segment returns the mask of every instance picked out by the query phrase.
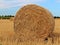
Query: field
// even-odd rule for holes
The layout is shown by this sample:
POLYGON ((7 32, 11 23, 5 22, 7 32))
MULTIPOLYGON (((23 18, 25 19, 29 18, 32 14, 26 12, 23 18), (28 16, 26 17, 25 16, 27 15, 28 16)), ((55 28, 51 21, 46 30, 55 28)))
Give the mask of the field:
POLYGON ((60 34, 59 36, 60 32, 60 18, 56 18, 55 20, 55 24, 54 35, 53 39, 54 39, 52 43, 52 38, 50 37, 47 38, 49 39, 44 41, 40 40, 36 42, 37 41, 31 42, 32 41, 26 42, 20 42, 16 40, 18 40, 15 35, 14 30, 14 26, 13 19, 0 19, 0 45, 60 45, 60 34))

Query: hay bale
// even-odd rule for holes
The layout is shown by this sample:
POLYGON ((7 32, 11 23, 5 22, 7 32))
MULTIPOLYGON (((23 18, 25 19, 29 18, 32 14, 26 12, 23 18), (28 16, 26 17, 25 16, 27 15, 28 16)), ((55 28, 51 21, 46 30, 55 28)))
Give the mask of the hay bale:
POLYGON ((54 19, 51 13, 42 7, 32 4, 28 5, 27 5, 23 7, 17 12, 15 17, 14 20, 14 30, 16 33, 20 41, 28 41, 29 40, 33 41, 36 40, 34 41, 41 39, 41 38, 44 39, 50 35, 48 34, 51 34, 53 32, 54 28, 54 19))

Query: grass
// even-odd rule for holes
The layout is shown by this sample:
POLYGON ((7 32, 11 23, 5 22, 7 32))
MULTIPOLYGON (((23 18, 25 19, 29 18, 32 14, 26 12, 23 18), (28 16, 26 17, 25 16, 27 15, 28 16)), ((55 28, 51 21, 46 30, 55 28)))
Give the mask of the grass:
POLYGON ((56 33, 54 37, 53 36, 54 40, 54 44, 52 41, 52 38, 50 37, 47 38, 49 39, 44 41, 40 40, 36 41, 32 42, 33 41, 24 42, 20 42, 19 43, 18 38, 16 38, 14 31, 14 25, 13 27, 14 24, 12 19, 12 22, 9 18, 9 20, 5 19, 1 19, 0 22, 0 45, 60 45, 60 34, 59 36, 60 32, 60 18, 56 18, 58 19, 55 19, 55 26, 54 33, 56 33))

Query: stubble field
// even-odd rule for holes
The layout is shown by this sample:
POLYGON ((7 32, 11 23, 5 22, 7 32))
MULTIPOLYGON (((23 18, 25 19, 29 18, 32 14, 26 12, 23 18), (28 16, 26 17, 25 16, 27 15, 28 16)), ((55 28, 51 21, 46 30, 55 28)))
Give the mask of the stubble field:
POLYGON ((36 42, 34 41, 35 42, 28 41, 30 42, 19 42, 17 38, 16 37, 18 36, 15 36, 14 27, 14 25, 13 20, 7 19, 0 19, 0 45, 60 45, 60 18, 56 18, 55 21, 55 25, 54 34, 54 38, 53 36, 54 40, 53 41, 55 42, 52 42, 52 38, 50 37, 47 38, 49 39, 44 41, 40 40, 36 42))

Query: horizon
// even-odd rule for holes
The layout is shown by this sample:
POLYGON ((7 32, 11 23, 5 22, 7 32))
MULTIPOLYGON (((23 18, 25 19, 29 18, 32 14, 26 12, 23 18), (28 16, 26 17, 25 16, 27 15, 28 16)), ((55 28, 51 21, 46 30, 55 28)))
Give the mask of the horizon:
POLYGON ((51 12, 53 16, 59 16, 60 18, 60 0, 32 0, 34 1, 30 0, 1 0, 0 3, 0 15, 14 15, 15 16, 17 11, 25 5, 30 4, 35 4, 43 7, 47 9, 51 12))
MULTIPOLYGON (((1 16, 14 16, 16 15, 8 14, 7 15, 3 14, 5 15, 0 15, 1 16)), ((53 14, 53 17, 60 17, 60 16, 55 16, 57 15, 54 16, 53 14)))

